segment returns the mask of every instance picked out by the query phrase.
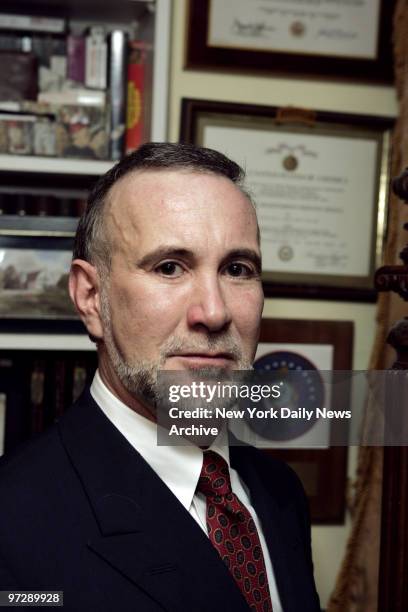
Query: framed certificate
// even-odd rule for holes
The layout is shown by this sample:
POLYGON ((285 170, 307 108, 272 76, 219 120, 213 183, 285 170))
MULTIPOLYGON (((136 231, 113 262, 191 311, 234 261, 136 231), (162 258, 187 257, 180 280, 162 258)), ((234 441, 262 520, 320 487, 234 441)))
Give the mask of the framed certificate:
MULTIPOLYGON (((269 359, 268 369, 279 368, 282 374, 286 371, 303 369, 305 375, 313 369, 320 371, 338 370, 343 371, 352 369, 353 323, 346 321, 332 321, 277 319, 262 320, 260 340, 254 366, 255 370, 269 359)), ((330 446, 330 435, 327 448, 306 448, 304 437, 312 432, 300 432, 299 448, 281 448, 263 449, 263 451, 288 463, 298 474, 309 500, 312 522, 316 524, 340 524, 344 523, 347 464, 347 446, 330 446)), ((328 398, 334 407, 337 402, 350 405, 349 397, 343 398, 334 397, 328 398)))
POLYGON ((257 207, 262 242, 264 287, 266 296, 284 296, 375 301, 376 297, 373 281, 374 273, 381 260, 386 218, 388 194, 391 120, 377 117, 278 108, 184 99, 182 107, 181 139, 221 151, 239 163, 246 171, 246 182, 257 207))
POLYGON ((391 43, 392 19, 394 0, 361 0, 354 2, 324 2, 296 0, 189 0, 189 8, 186 68, 222 69, 230 71, 266 71, 278 74, 287 74, 323 76, 333 79, 356 79, 377 82, 391 82, 393 65, 391 43))

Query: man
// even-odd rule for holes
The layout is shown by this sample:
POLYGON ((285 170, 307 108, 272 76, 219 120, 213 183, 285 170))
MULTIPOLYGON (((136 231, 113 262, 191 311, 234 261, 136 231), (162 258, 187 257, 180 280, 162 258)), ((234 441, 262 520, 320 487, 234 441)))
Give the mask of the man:
POLYGON ((285 465, 266 458, 251 447, 229 447, 223 432, 206 451, 194 445, 158 447, 154 400, 159 370, 225 371, 250 368, 255 354, 263 304, 258 224, 254 208, 242 184, 242 171, 236 164, 215 151, 179 144, 147 144, 125 159, 100 179, 89 198, 87 210, 79 223, 70 280, 70 294, 91 338, 97 343, 99 366, 92 386, 51 430, 7 461, 0 471, 0 588, 7 589, 64 590, 64 609, 79 611, 136 610, 140 612, 268 611, 302 612, 320 610, 313 579, 310 545, 310 529, 304 495, 296 476, 285 465))

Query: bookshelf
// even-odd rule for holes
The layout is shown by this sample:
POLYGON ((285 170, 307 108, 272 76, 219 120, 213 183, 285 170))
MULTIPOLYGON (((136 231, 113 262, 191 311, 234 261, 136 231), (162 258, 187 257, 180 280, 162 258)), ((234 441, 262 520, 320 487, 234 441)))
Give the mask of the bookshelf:
POLYGON ((26 173, 60 174, 67 175, 85 175, 97 177, 110 169, 115 162, 108 160, 97 160, 77 159, 35 156, 0 155, 0 172, 17 172, 21 174, 26 173))
POLYGON ((36 351, 95 351, 95 345, 91 342, 86 334, 20 334, 4 333, 0 335, 0 351, 7 350, 36 351))
MULTIPOLYGON (((56 420, 78 395, 86 382, 90 382, 96 363, 95 346, 72 318, 72 311, 59 319, 43 309, 50 296, 43 297, 50 286, 54 292, 54 306, 61 307, 61 295, 57 295, 68 269, 72 244, 72 231, 83 209, 87 194, 97 177, 109 170, 115 162, 113 155, 95 155, 93 159, 58 151, 44 154, 35 148, 22 154, 2 148, 1 121, 9 128, 8 117, 1 119, 3 113, 32 112, 11 102, 8 107, 1 95, 4 70, 0 76, 0 162, 0 453, 9 451, 56 420), (57 261, 65 253, 65 260, 55 268, 40 265, 38 270, 19 263, 18 257, 41 261, 39 253, 48 253, 48 259, 57 261), (20 313, 28 305, 30 315, 20 313), (49 279, 57 268, 59 276, 49 279)), ((110 2, 95 0, 2 0, 0 8, 0 56, 4 39, 6 15, 50 18, 49 26, 58 28, 49 36, 64 39, 66 60, 68 66, 68 34, 84 40, 86 54, 86 38, 93 28, 105 33, 107 47, 113 52, 113 32, 123 31, 128 53, 136 48, 136 55, 143 50, 144 76, 141 100, 148 112, 142 111, 142 141, 164 141, 167 136, 167 125, 171 0, 117 0, 110 2), (130 40, 137 40, 136 47, 131 47, 130 40)), ((22 28, 12 30, 6 43, 16 36, 22 40, 18 53, 34 51, 39 38, 49 35, 22 28)), ((94 101, 99 97, 101 106, 107 100, 115 102, 108 89, 94 93, 94 101)), ((106 73, 111 76, 111 57, 107 54, 106 73)), ((83 91, 92 93, 86 82, 83 91)), ((106 117, 111 112, 107 104, 106 117)), ((34 124, 38 119, 36 114, 32 120, 34 124)), ((130 77, 128 71, 125 88, 130 77)), ((38 81, 38 89, 43 92, 38 81)))
MULTIPOLYGON (((164 141, 167 136, 167 113, 171 8, 171 0, 118 0, 113 3, 90 0, 40 0, 3 0, 0 9, 0 17, 7 14, 41 16, 64 21, 66 26, 63 34, 57 32, 56 36, 66 36, 68 31, 75 33, 84 32, 92 26, 104 27, 107 38, 113 30, 124 30, 129 38, 132 32, 152 50, 148 56, 149 92, 145 99, 150 109, 147 115, 148 126, 143 140, 164 141)), ((92 159, 37 155, 22 155, 0 152, 0 197, 18 193, 31 199, 42 196, 54 198, 53 211, 58 198, 85 198, 87 192, 97 177, 109 170, 116 161, 109 159, 92 159)), ((37 351, 67 350, 94 351, 94 346, 84 334, 45 333, 15 332, 16 324, 12 326, 13 333, 8 333, 7 324, 3 319, 0 331, 0 350, 37 351)), ((0 215, 0 252, 9 224, 2 228, 2 215, 0 215)), ((4 221, 15 213, 5 209, 4 221)), ((15 30, 10 35, 22 36, 25 32, 15 30)), ((16 236, 17 232, 10 231, 10 236, 16 236)), ((33 213, 27 211, 28 219, 33 213)), ((44 231, 44 237, 50 234, 44 231)), ((35 33, 27 31, 27 35, 35 33)))
MULTIPOLYGON (((83 33, 91 26, 102 26, 108 37, 114 30, 123 30, 130 38, 135 38, 152 48, 147 60, 149 75, 148 88, 152 94, 147 101, 149 108, 149 128, 145 140, 165 140, 167 133, 167 113, 170 38, 171 8, 172 0, 118 0, 113 3, 109 2, 101 3, 95 0, 38 0, 1 0, 0 16, 11 14, 27 14, 29 9, 32 16, 48 15, 52 18, 65 20, 66 25, 65 37, 68 30, 74 34, 83 33)), ((0 21, 0 35, 5 32, 11 35, 35 34, 35 32, 15 30, 2 30, 0 21)), ((9 162, 0 154, 0 172, 4 167, 8 169, 9 162)), ((45 167, 37 171, 48 171, 45 167)), ((55 36, 63 36, 56 32, 55 36)), ((88 93, 93 92, 88 87, 88 93)))

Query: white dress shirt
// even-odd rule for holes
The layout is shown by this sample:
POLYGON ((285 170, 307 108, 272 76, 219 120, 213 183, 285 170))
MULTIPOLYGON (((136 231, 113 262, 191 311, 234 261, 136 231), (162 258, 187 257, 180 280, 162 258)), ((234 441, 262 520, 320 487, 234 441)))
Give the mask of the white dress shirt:
MULTIPOLYGON (((196 491, 198 480, 201 472, 203 460, 203 451, 199 447, 189 444, 178 446, 157 446, 157 425, 134 411, 113 395, 103 382, 97 370, 91 387, 91 395, 107 417, 125 438, 151 467, 203 530, 207 535, 206 518, 206 499, 204 495, 196 491)), ((223 457, 229 467, 232 490, 249 511, 256 525, 264 556, 266 569, 274 612, 282 612, 281 606, 269 553, 259 519, 251 503, 248 489, 240 479, 238 474, 230 465, 226 429, 223 429, 209 448, 223 457)))

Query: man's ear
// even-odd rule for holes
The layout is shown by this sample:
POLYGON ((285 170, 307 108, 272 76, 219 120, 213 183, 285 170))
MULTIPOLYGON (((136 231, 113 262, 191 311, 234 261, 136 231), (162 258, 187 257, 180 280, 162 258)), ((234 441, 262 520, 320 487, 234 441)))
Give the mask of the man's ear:
POLYGON ((100 313, 100 279, 96 267, 88 262, 81 259, 75 259, 71 265, 69 280, 69 292, 76 309, 85 325, 90 336, 97 340, 103 338, 103 328, 100 313))

